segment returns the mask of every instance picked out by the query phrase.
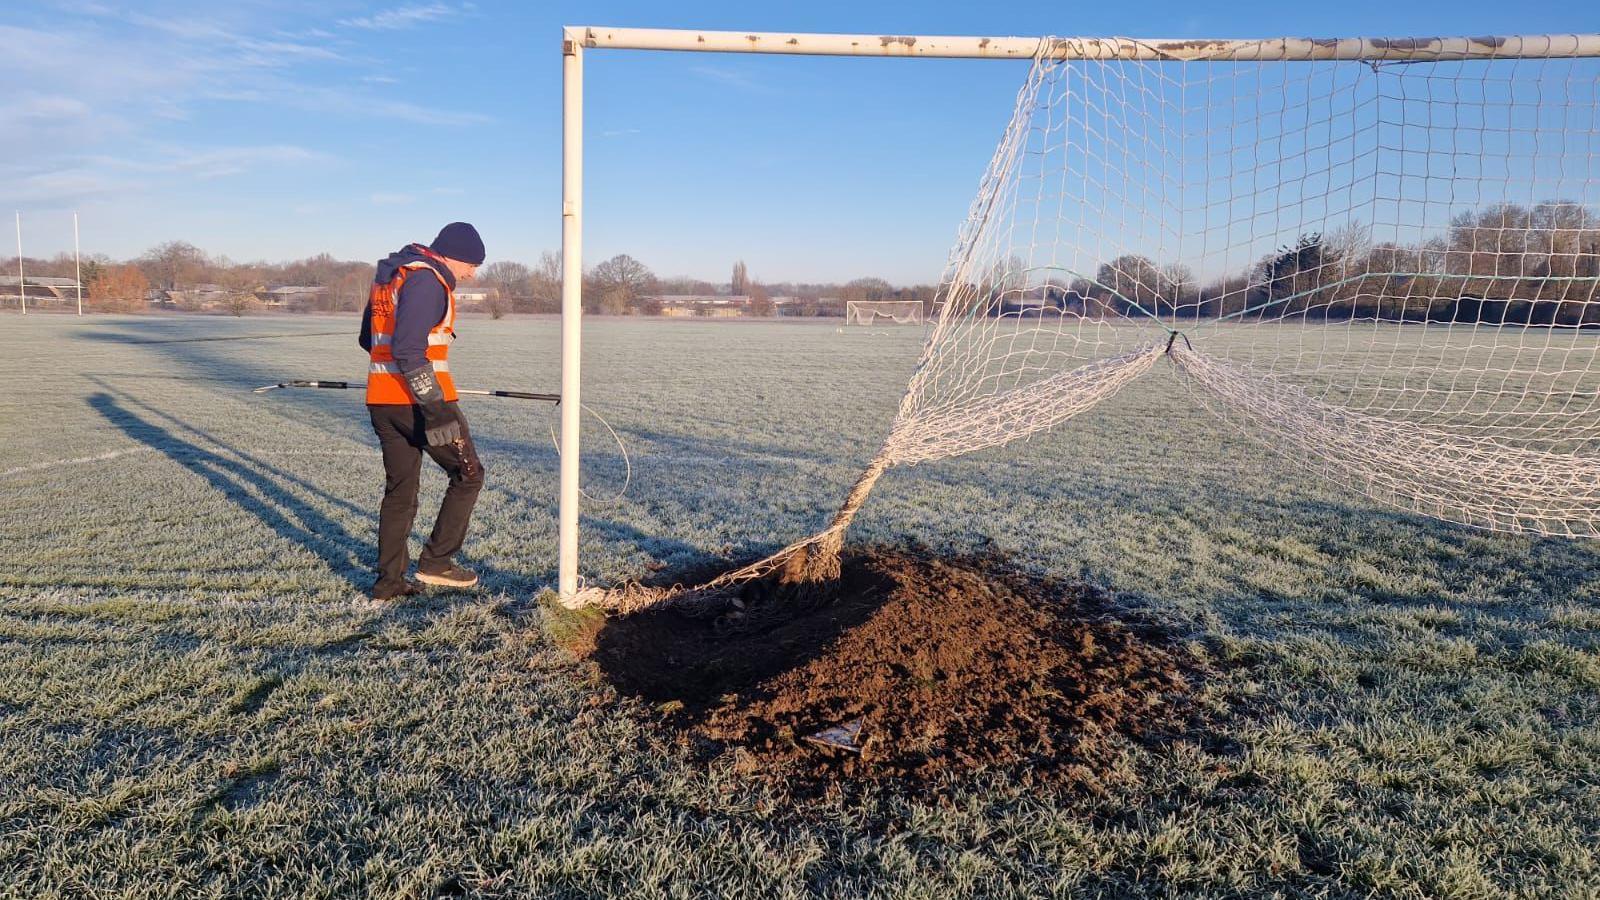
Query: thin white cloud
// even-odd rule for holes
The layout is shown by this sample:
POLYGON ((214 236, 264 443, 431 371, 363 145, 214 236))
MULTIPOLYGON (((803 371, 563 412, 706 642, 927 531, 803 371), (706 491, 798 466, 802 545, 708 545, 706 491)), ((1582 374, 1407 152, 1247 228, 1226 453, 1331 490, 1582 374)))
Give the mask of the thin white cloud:
POLYGON ((458 12, 458 8, 442 3, 431 3, 423 5, 408 5, 378 11, 366 16, 341 20, 340 24, 349 27, 370 30, 399 30, 450 17, 458 12))
MULTIPOLYGON (((424 122, 455 128, 488 123, 490 116, 458 110, 436 110, 396 98, 376 96, 355 85, 311 84, 285 61, 340 63, 338 53, 314 41, 260 40, 242 35, 242 27, 175 16, 169 19, 109 9, 96 21, 49 27, 28 27, 0 24, 0 54, 18 73, 18 83, 0 97, 0 158, 38 166, 59 165, 63 147, 83 152, 104 143, 159 130, 158 122, 187 120, 196 104, 211 102, 247 103, 387 121, 424 122), (109 18, 115 37, 102 26, 109 18)), ((78 9, 80 17, 97 15, 93 8, 78 9)))
POLYGON ((20 205, 26 208, 60 208, 91 199, 131 193, 145 189, 148 185, 139 179, 120 177, 86 166, 72 166, 51 171, 39 172, 19 177, 7 178, 9 189, 7 193, 20 205))
POLYGON ((285 105, 315 111, 368 116, 389 121, 415 122, 449 127, 491 124, 493 117, 478 113, 434 108, 406 101, 383 98, 331 88, 312 88, 303 85, 276 95, 272 99, 285 105))
POLYGON ((126 13, 120 17, 130 24, 188 41, 198 42, 202 46, 230 48, 233 64, 269 68, 314 61, 335 61, 341 59, 341 54, 332 48, 326 40, 308 40, 280 33, 275 39, 262 39, 247 29, 229 26, 216 21, 182 16, 160 17, 137 13, 126 13))
POLYGON ((155 174, 179 174, 206 179, 243 173, 260 167, 309 164, 329 161, 333 158, 324 153, 293 145, 276 144, 266 145, 225 147, 202 150, 159 146, 152 148, 157 155, 141 158, 101 155, 86 157, 85 162, 110 170, 119 170, 155 174))
POLYGON ((640 128, 623 128, 606 130, 601 132, 601 136, 607 138, 626 136, 643 133, 640 128))
MULTIPOLYGON (((421 123, 453 129, 492 123, 491 115, 466 110, 430 108, 383 89, 397 80, 365 47, 385 41, 381 32, 334 31, 329 21, 293 21, 256 4, 208 6, 157 18, 146 5, 76 4, 63 16, 15 24, 0 20, 0 55, 14 76, 0 93, 0 184, 21 208, 59 208, 89 199, 143 203, 147 195, 256 172, 289 173, 338 163, 334 155, 274 139, 275 122, 330 118, 365 125, 421 123), (239 117, 244 103, 259 108, 246 113, 257 123, 255 144, 217 146, 232 135, 218 127, 212 111, 230 107, 229 117, 239 117), (171 127, 176 121, 193 121, 181 130, 171 127)), ((438 8, 449 14, 472 13, 471 5, 441 3, 400 7, 390 13, 438 8)), ((370 198, 378 205, 412 202, 381 193, 370 198)))
POLYGON ((733 87, 752 92, 766 92, 771 90, 769 86, 734 70, 718 66, 704 65, 690 66, 691 73, 706 79, 718 82, 733 87))
POLYGON ((413 195, 401 192, 376 192, 371 195, 370 199, 373 204, 386 206, 411 204, 415 201, 413 195))
POLYGON ((333 159, 326 154, 292 145, 233 146, 198 150, 143 142, 135 148, 137 152, 123 155, 93 154, 63 160, 53 159, 42 165, 19 164, 0 167, 0 179, 12 186, 12 193, 23 203, 34 206, 59 206, 92 198, 132 195, 176 184, 187 184, 246 174, 254 170, 319 164, 333 159))
POLYGON ((51 121, 72 120, 92 114, 92 109, 85 103, 77 98, 55 95, 25 95, 0 108, 0 117, 13 121, 28 120, 51 121))

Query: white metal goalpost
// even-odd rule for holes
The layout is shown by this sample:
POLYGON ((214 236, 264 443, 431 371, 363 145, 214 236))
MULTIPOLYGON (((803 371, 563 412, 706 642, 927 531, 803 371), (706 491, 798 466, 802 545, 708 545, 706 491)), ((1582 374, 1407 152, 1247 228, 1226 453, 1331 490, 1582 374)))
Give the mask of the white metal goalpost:
MULTIPOLYGON (((1035 63, 1050 61, 1205 63, 1358 61, 1368 64, 1481 60, 1558 59, 1600 56, 1600 34, 1388 39, 1373 38, 1232 40, 796 34, 588 27, 570 27, 563 29, 563 153, 562 244, 563 280, 559 527, 559 594, 564 602, 572 600, 579 590, 578 556, 581 384, 583 152, 583 61, 586 50, 599 49, 916 58, 958 58, 1010 60, 1035 63)), ((1160 285, 1161 274, 1146 281, 1126 265, 1108 275, 1113 300, 1068 296, 1068 286, 1062 288, 1060 309, 1094 322, 1105 302, 1140 308, 1151 284, 1160 285)), ((953 290, 1005 296, 1003 265, 995 267, 1000 277, 967 272, 953 290)), ((935 310, 935 340, 950 316, 935 310)), ((1034 287, 1023 281, 1014 292, 1019 300, 1034 287)), ((980 227, 987 210, 974 206, 974 216, 980 227)), ((956 295, 963 308, 984 305, 956 295)), ((1074 370, 1072 377, 1089 378, 1095 371, 1074 370)), ((1147 366, 1148 352, 1133 361, 1147 366)))

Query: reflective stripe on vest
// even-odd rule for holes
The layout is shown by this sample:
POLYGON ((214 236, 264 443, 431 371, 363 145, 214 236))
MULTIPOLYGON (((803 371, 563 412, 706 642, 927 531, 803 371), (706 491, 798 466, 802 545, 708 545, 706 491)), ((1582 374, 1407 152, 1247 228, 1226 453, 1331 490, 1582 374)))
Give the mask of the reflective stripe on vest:
MULTIPOLYGON (((369 373, 392 374, 402 374, 396 362, 375 362, 369 362, 369 373)), ((432 361, 436 377, 450 372, 447 360, 432 361)))
POLYGON ((428 262, 416 261, 400 267, 391 281, 385 284, 373 284, 369 298, 371 309, 371 346, 367 384, 366 403, 378 405, 409 405, 415 401, 394 358, 392 348, 396 308, 404 282, 419 270, 425 270, 446 288, 447 310, 442 320, 429 331, 426 356, 431 362, 446 401, 456 401, 458 397, 448 363, 449 344, 454 340, 453 326, 456 315, 456 304, 453 289, 428 262))
MULTIPOLYGON (((429 332, 428 339, 428 345, 448 345, 453 339, 453 335, 429 332)), ((392 334, 372 334, 371 337, 373 346, 383 345, 388 346, 392 345, 392 334)))

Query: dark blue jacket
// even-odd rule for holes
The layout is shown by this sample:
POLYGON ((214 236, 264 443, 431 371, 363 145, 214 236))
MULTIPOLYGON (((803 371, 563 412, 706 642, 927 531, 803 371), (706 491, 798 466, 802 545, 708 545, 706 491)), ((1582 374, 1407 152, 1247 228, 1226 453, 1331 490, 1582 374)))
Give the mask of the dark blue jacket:
MULTIPOLYGON (((439 280, 425 275, 411 275, 402 287, 397 298, 395 316, 395 331, 392 344, 394 360, 401 372, 410 372, 427 364, 428 333, 445 319, 448 309, 448 298, 444 287, 439 280)), ((456 279, 445 265, 428 257, 419 244, 410 244, 378 262, 374 284, 387 284, 402 265, 418 261, 427 262, 453 291, 456 279)), ((371 309, 370 301, 363 314, 359 342, 363 350, 371 352, 371 309)))

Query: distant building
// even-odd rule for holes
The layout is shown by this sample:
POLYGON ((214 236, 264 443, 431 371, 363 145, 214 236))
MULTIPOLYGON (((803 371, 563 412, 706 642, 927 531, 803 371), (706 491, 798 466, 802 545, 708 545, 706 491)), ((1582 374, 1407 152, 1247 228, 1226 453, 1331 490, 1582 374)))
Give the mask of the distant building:
POLYGON ((197 284, 174 290, 156 290, 151 293, 152 306, 161 309, 185 309, 212 310, 220 308, 231 293, 221 285, 213 284, 197 284))
POLYGON ((837 297, 805 298, 789 296, 772 297, 776 315, 780 317, 803 317, 825 315, 833 315, 840 316, 844 315, 845 301, 837 297))
POLYGON ((320 298, 327 294, 329 288, 322 286, 276 285, 255 292, 255 296, 268 308, 297 310, 310 308, 320 298))
POLYGON ((750 299, 747 295, 655 295, 642 298, 645 302, 655 301, 660 307, 660 315, 670 317, 706 317, 723 318, 740 317, 748 314, 750 299))
POLYGON ((53 304, 59 302, 76 301, 79 284, 76 279, 44 276, 27 276, 20 282, 22 286, 19 291, 19 278, 15 276, 0 276, 0 301, 20 302, 24 296, 29 303, 39 302, 53 304))

